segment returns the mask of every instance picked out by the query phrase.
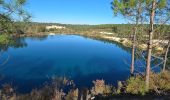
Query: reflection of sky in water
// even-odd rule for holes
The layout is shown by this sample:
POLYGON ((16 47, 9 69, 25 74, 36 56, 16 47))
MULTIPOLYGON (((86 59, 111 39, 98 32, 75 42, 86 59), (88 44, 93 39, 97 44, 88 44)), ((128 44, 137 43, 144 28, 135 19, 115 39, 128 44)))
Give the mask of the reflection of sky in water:
POLYGON ((129 67, 124 61, 130 59, 130 53, 123 49, 119 46, 115 44, 107 43, 101 42, 103 41, 94 40, 78 36, 70 35, 60 35, 56 36, 49 36, 45 39, 41 38, 25 38, 25 43, 27 43, 26 47, 19 48, 15 48, 11 47, 7 51, 10 56, 10 59, 7 64, 0 69, 0 73, 6 77, 1 81, 1 84, 5 82, 10 82, 8 81, 13 80, 13 84, 18 85, 19 89, 23 90, 28 90, 41 84, 50 77, 55 76, 65 76, 70 78, 74 80, 77 86, 89 86, 92 84, 92 80, 99 79, 103 79, 112 84, 116 84, 118 80, 125 80, 129 75, 129 67))

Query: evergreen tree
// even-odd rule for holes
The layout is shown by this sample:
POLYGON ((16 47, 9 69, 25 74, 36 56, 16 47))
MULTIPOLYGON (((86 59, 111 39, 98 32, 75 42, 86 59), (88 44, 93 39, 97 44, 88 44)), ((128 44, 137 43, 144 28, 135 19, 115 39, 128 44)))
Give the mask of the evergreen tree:
POLYGON ((30 17, 30 14, 29 16, 28 12, 25 11, 24 8, 23 8, 26 3, 26 0, 0 0, 0 10, 1 8, 0 13, 0 33, 6 33, 13 32, 16 28, 16 26, 14 24, 15 22, 20 21, 28 21, 30 17))
POLYGON ((117 14, 121 15, 127 19, 129 19, 132 23, 133 25, 135 22, 135 27, 133 32, 132 49, 131 65, 130 70, 132 75, 134 72, 134 68, 135 52, 136 40, 137 30, 140 20, 141 22, 143 17, 142 14, 143 10, 143 6, 142 6, 144 2, 143 0, 114 0, 112 3, 112 8, 114 12, 115 15, 119 15, 117 14))

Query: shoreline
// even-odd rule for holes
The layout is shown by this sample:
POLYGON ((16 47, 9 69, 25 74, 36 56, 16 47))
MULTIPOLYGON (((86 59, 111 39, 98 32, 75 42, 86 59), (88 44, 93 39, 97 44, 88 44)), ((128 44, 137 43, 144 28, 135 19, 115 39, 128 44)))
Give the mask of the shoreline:
MULTIPOLYGON (((96 33, 91 32, 90 34, 90 32, 78 33, 64 33, 60 32, 62 33, 48 32, 42 32, 44 33, 31 34, 27 34, 21 35, 18 37, 23 37, 36 36, 51 35, 49 34, 54 35, 60 34, 73 35, 78 35, 87 37, 92 38, 96 38, 108 40, 113 42, 117 42, 122 44, 123 46, 130 47, 130 49, 132 45, 132 41, 127 38, 116 37, 116 36, 109 34, 104 34, 99 32, 98 34, 98 32, 96 33)), ((162 47, 168 44, 168 40, 158 40, 156 39, 152 41, 153 43, 153 51, 156 52, 156 55, 159 55, 164 53, 165 51, 164 47, 162 47)), ((139 45, 138 43, 136 47, 143 51, 146 51, 147 50, 147 46, 146 42, 144 45, 144 43, 140 43, 139 45)))

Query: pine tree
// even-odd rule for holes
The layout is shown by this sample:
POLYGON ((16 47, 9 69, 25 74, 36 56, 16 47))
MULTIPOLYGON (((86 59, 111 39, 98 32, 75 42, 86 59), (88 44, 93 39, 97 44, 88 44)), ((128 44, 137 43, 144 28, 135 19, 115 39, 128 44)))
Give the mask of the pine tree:
POLYGON ((135 56, 136 40, 137 30, 139 23, 142 19, 143 18, 142 16, 143 8, 142 6, 144 2, 143 0, 114 0, 112 3, 112 8, 114 12, 115 15, 118 15, 119 14, 128 19, 133 23, 131 24, 135 23, 135 27, 134 29, 132 43, 133 43, 132 46, 132 53, 130 70, 131 74, 134 74, 134 68, 135 56))

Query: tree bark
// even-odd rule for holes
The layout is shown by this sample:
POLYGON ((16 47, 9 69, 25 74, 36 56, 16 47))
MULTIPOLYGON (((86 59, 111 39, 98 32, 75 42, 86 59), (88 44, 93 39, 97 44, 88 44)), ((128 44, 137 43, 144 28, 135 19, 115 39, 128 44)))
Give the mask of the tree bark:
POLYGON ((164 72, 166 68, 166 64, 168 59, 166 58, 168 58, 168 54, 170 46, 170 39, 168 42, 168 46, 166 50, 166 52, 164 58, 164 59, 163 72, 164 72))
POLYGON ((138 0, 139 4, 137 8, 136 22, 136 23, 133 36, 132 49, 131 61, 131 65, 130 70, 132 76, 134 73, 134 69, 135 55, 136 41, 137 29, 139 22, 140 17, 141 15, 140 16, 141 12, 141 4, 138 0))
POLYGON ((147 58, 146 73, 146 90, 149 90, 149 86, 150 74, 150 68, 151 62, 152 48, 152 41, 154 30, 154 22, 155 12, 156 0, 153 0, 152 2, 152 6, 150 14, 150 29, 149 36, 148 51, 147 58))
POLYGON ((133 40, 132 49, 131 62, 131 69, 130 70, 132 76, 134 73, 134 67, 135 53, 135 47, 136 37, 137 29, 137 25, 134 30, 133 40))

